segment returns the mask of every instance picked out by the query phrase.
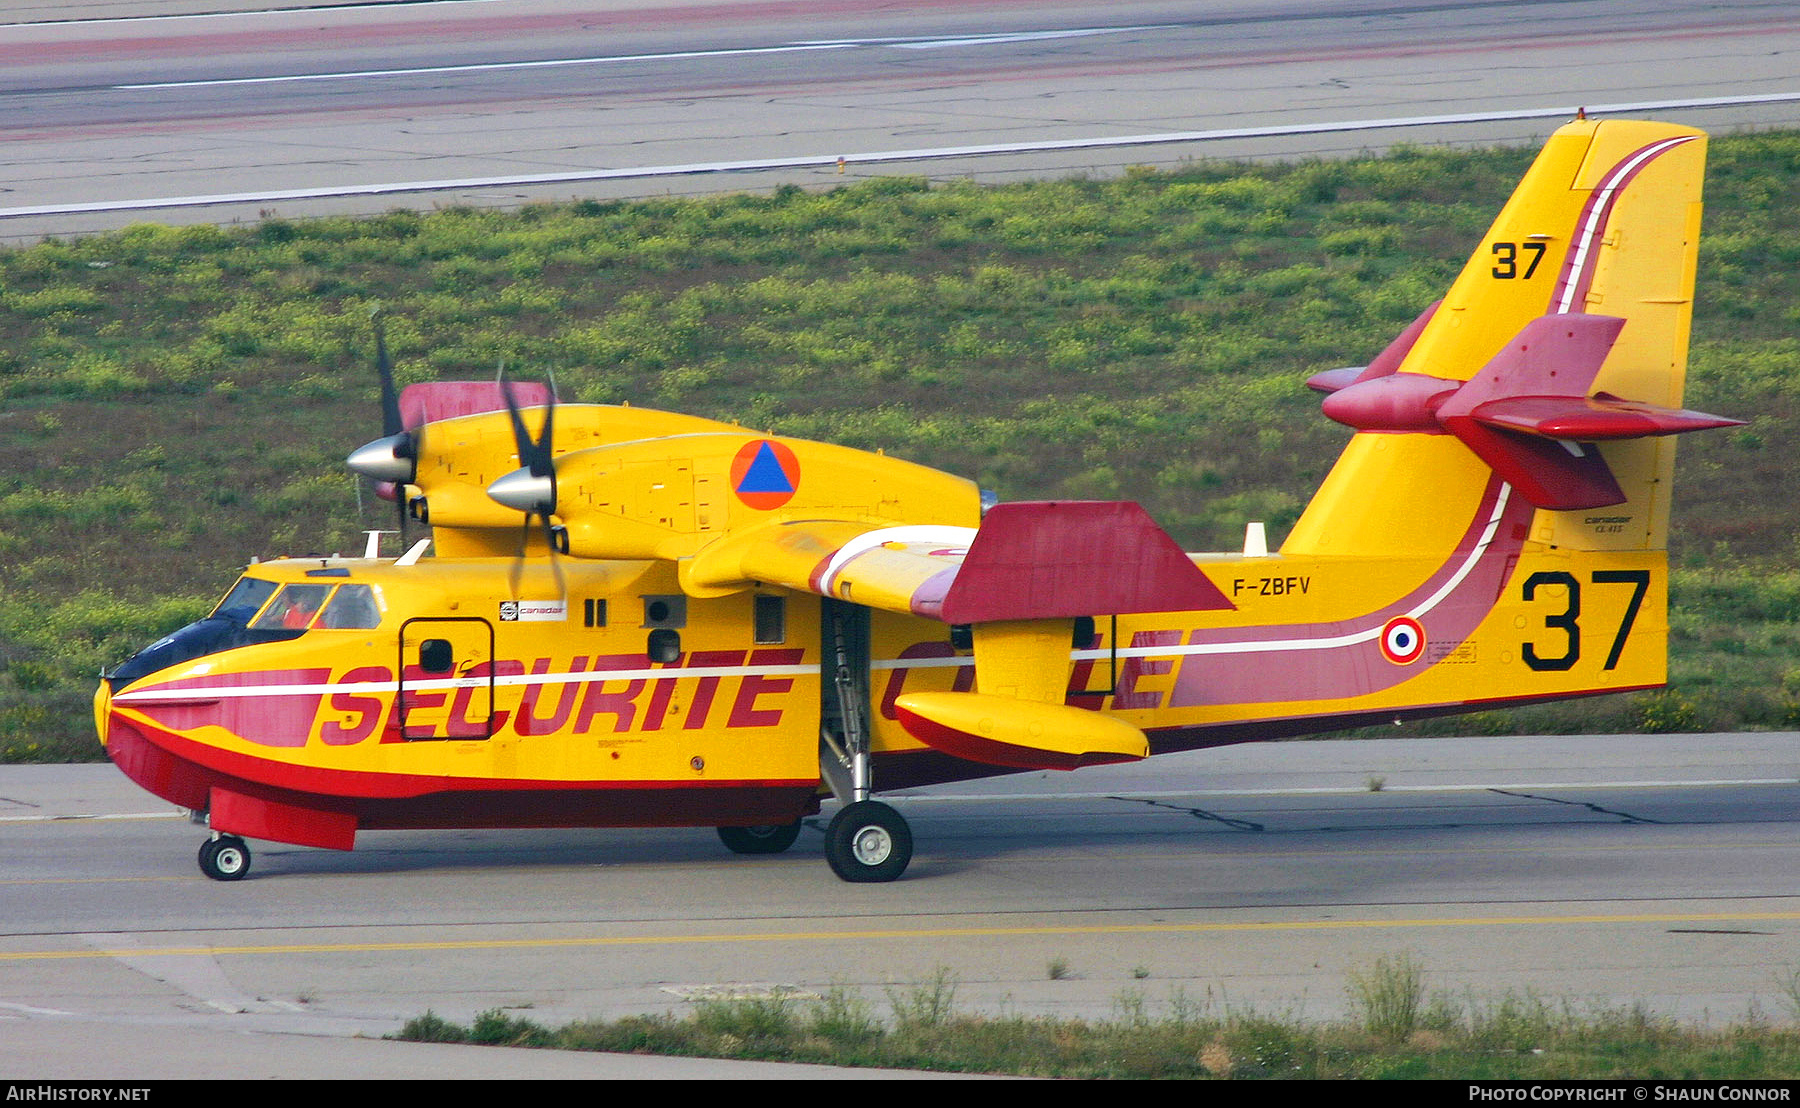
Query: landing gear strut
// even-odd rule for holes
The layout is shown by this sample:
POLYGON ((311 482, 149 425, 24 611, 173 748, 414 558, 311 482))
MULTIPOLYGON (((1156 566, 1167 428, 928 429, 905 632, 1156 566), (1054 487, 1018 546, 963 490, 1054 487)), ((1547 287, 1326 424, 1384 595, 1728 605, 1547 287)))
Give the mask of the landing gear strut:
POLYGON ((904 818, 889 805, 872 800, 870 724, 867 689, 869 626, 869 609, 828 598, 823 601, 825 651, 836 672, 823 702, 820 747, 821 775, 838 801, 844 805, 827 828, 825 849, 829 865, 841 880, 857 883, 891 882, 902 875, 912 856, 912 834, 904 818))
POLYGON ((236 881, 246 876, 250 870, 252 857, 250 849, 241 838, 231 835, 217 835, 202 844, 198 856, 199 869, 209 878, 220 881, 236 881))

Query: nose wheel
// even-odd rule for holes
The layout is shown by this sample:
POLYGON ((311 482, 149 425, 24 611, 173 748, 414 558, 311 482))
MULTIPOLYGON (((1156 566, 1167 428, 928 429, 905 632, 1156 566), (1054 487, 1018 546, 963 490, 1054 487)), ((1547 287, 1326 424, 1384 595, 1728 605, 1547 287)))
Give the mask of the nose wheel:
POLYGON ((243 839, 231 835, 219 835, 203 843, 198 854, 199 869, 209 878, 220 881, 239 881, 248 874, 251 864, 251 851, 243 839))

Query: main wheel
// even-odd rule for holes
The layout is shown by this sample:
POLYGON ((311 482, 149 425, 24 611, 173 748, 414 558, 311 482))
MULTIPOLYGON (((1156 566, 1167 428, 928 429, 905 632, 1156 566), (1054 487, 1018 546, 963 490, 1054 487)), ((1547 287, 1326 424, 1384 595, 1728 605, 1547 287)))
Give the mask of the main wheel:
POLYGON ((792 823, 783 825, 762 825, 746 827, 723 826, 716 829, 724 845, 734 853, 749 855, 782 853, 794 844, 800 832, 800 822, 796 820, 792 823))
POLYGON ((912 838, 909 826, 900 814, 886 804, 876 801, 859 801, 846 806, 832 820, 826 833, 826 857, 833 871, 844 881, 858 883, 877 883, 895 880, 907 869, 912 853, 912 838))
POLYGON ((225 835, 205 841, 199 850, 198 861, 201 871, 209 878, 221 881, 234 881, 242 879, 249 872, 251 864, 251 853, 246 843, 236 836, 225 835))

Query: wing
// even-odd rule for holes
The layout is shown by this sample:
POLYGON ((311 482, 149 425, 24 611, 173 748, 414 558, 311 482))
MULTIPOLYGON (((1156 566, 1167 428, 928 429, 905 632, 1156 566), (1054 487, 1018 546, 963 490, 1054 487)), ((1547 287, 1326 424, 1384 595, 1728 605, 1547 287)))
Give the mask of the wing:
POLYGON ((1081 617, 1177 610, 1231 609, 1232 604, 1137 504, 1128 502, 1023 502, 994 506, 975 528, 938 525, 869 526, 846 521, 814 520, 777 523, 742 533, 688 561, 688 572, 723 579, 748 577, 876 608, 971 626, 979 691, 910 693, 895 701, 899 721, 914 738, 955 757, 1015 769, 1062 769, 1139 759, 1148 755, 1148 739, 1139 728, 1111 716, 1064 704, 1072 644, 1090 634, 1073 630, 1081 617))
POLYGON ((1013 502, 992 507, 977 528, 941 525, 874 526, 843 520, 812 520, 778 523, 736 535, 690 560, 687 578, 703 588, 743 580, 770 583, 881 609, 958 624, 1064 619, 1149 612, 1229 609, 1233 605, 1135 502, 1013 502))

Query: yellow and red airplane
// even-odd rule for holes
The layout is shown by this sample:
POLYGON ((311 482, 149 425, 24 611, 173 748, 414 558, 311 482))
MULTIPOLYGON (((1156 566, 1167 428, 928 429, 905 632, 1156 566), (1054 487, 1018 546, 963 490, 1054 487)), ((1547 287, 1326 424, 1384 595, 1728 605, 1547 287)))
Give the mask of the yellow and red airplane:
POLYGON ((1706 142, 1702 132, 1653 122, 1576 120, 1555 133, 1450 290, 1369 365, 1314 376, 1328 414, 1357 432, 1279 551, 1267 551, 1253 523, 1243 552, 1187 555, 1133 503, 991 503, 968 481, 894 458, 636 407, 567 405, 502 384, 417 384, 396 398, 382 353, 387 436, 352 454, 350 468, 390 484, 409 513, 432 527, 435 556, 287 559, 253 564, 209 617, 149 646, 107 674, 95 702, 101 740, 124 773, 210 826, 200 869, 226 881, 249 872, 247 837, 346 850, 371 828, 714 826, 733 852, 781 852, 827 796, 841 803, 824 836, 829 865, 846 881, 892 881, 912 857, 910 829, 876 791, 1030 769, 1069 769, 1215 745, 1662 685, 1666 676, 1666 555, 1675 433, 1738 422, 1682 409, 1706 142))

